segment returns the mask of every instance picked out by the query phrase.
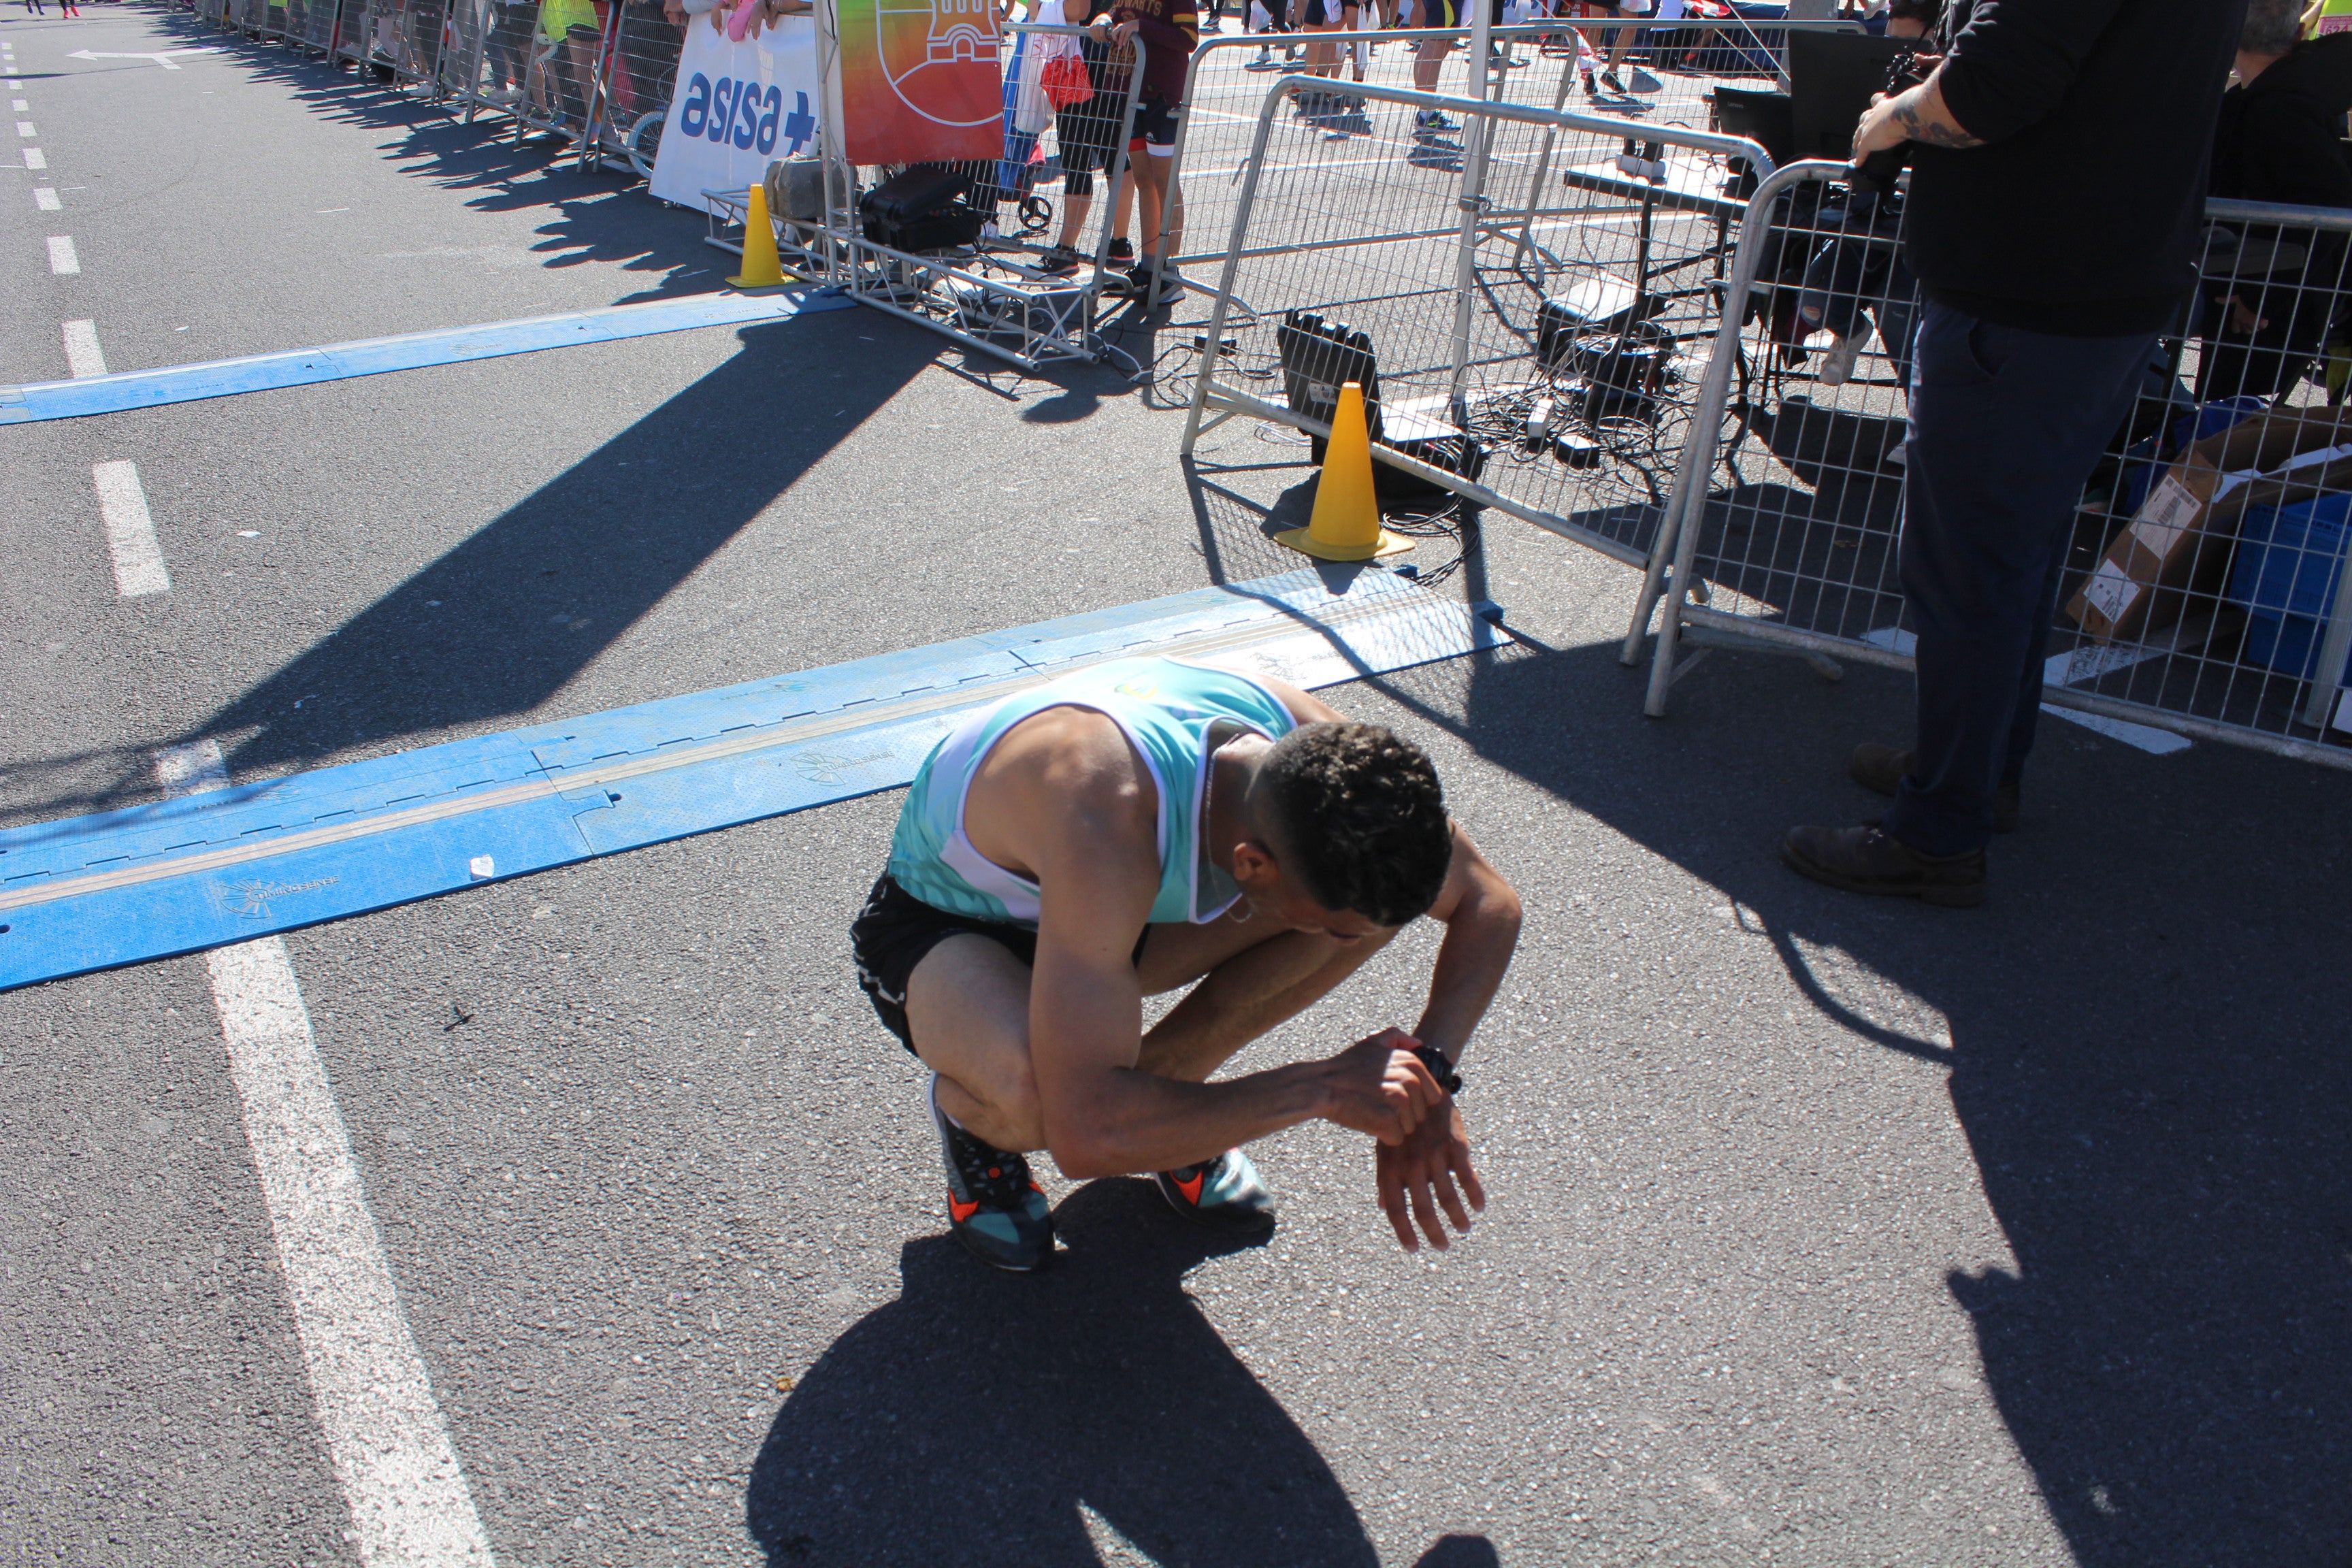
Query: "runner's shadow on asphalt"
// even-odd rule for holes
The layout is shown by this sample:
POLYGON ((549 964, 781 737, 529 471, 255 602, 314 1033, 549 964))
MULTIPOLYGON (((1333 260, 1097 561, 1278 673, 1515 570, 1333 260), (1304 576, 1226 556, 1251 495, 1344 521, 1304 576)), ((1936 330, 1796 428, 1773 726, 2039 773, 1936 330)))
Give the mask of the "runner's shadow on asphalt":
MULTIPOLYGON (((752 1467, 746 1504, 749 1531, 774 1565, 1021 1563, 1026 1568, 1095 1568, 1105 1560, 1082 1507, 1152 1562, 1371 1568, 1379 1559, 1348 1496, 1313 1443, 1226 1344, 1184 1288, 1188 1273, 1214 1258, 1264 1243, 1189 1226, 1171 1215, 1147 1182, 1121 1178, 1087 1184, 1061 1205, 1055 1221, 1068 1248, 1038 1276, 992 1272, 944 1234, 904 1245, 901 1293, 836 1340, 787 1398, 752 1467)), ((1469 1568, 1482 1559, 1444 1542, 1425 1562, 1469 1568)))
MULTIPOLYGON (((1943 1289, 1970 1324, 1990 1400, 2077 1562, 2096 1568, 2342 1561, 2352 1529, 2352 1053, 2344 1049, 2352 980, 2341 961, 2343 889, 2352 871, 2352 812, 2343 773, 2213 743, 2157 758, 2045 715, 2026 784, 2022 828, 1994 842, 1987 904, 1963 912, 1834 892, 1779 864, 1777 838, 1793 823, 1853 824, 1885 806, 1843 774, 1855 742, 1910 738, 1909 677, 1853 663, 1833 685, 1783 657, 1717 652, 1677 686, 1665 721, 1638 717, 1647 668, 1622 668, 1614 642, 1433 665, 1369 681, 1478 754, 1685 871, 1700 887, 1690 916, 1664 916, 1660 939, 1702 967, 1756 942, 1818 1015, 1845 1032, 1854 1074, 1947 1073, 1952 1110, 2014 1268, 1918 1248, 1919 1284, 1943 1289)), ((1707 1031, 1742 1049, 1771 1047, 1780 1005, 1696 1005, 1707 1031)), ((1599 886, 1602 872, 1551 859, 1502 869, 1531 892, 1531 910, 1599 886)), ((1538 915, 1520 962, 1594 963, 1538 915)), ((1759 1245, 1755 1266, 1804 1278, 1800 1232, 1759 1245)), ((1857 1194, 1910 1172, 1901 1154, 1853 1173, 1857 1194)))

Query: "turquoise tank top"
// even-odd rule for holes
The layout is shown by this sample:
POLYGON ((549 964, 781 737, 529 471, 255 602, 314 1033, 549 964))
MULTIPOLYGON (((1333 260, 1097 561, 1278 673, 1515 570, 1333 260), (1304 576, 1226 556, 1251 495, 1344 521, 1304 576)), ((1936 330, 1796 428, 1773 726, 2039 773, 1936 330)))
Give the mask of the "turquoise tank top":
POLYGON ((1217 747, 1244 732, 1277 739, 1296 725, 1290 712, 1272 692, 1244 676, 1157 657, 1107 661, 1013 696, 967 717, 926 757, 902 808, 892 843, 889 874, 907 892, 936 908, 972 918, 1035 927, 1040 914, 1039 887, 982 858, 963 832, 964 803, 971 781, 996 741, 1014 724, 1046 709, 1067 705, 1100 711, 1117 722, 1150 770, 1159 798, 1158 846, 1161 872, 1150 921, 1206 923, 1219 917, 1240 894, 1229 876, 1202 860, 1200 813, 1209 757, 1217 747))

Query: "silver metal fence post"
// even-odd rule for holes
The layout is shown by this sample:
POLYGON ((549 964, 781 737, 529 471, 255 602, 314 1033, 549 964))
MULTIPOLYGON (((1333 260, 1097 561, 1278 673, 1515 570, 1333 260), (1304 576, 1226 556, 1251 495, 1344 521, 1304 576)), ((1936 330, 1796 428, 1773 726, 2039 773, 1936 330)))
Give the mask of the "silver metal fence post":
POLYGON ((1218 350, 1246 237, 1248 220, 1256 193, 1277 102, 1306 78, 1286 75, 1276 81, 1265 97, 1247 162, 1241 195, 1236 208, 1218 289, 1213 298, 1207 330, 1208 359, 1196 376, 1192 402, 1179 452, 1188 459, 1194 452, 1207 395, 1219 359, 1218 350))
MULTIPOLYGON (((1460 194, 1461 232, 1457 259, 1453 362, 1449 381, 1449 405, 1460 416, 1465 391, 1475 280, 1475 251, 1483 229, 1484 185, 1490 121, 1483 113, 1465 124, 1466 150, 1460 194)), ((1469 0, 1474 11, 1470 37, 1473 96, 1482 106, 1492 100, 1488 84, 1492 6, 1488 0, 1469 0)))
POLYGON ((1621 658, 1628 665, 1637 662, 1640 640, 1660 596, 1660 576, 1671 550, 1674 563, 1672 579, 1665 585, 1666 609, 1660 625, 1643 710, 1650 717, 1664 717, 1680 631, 1680 607, 1686 595, 1707 495, 1706 475, 1713 463, 1748 299, 1759 268, 1771 211, 1782 192, 1827 170, 1843 170, 1843 165, 1814 163, 1790 165, 1762 181, 1748 206, 1721 313, 1721 321, 1674 488, 1680 505, 1670 507, 1651 552, 1643 591, 1621 658))

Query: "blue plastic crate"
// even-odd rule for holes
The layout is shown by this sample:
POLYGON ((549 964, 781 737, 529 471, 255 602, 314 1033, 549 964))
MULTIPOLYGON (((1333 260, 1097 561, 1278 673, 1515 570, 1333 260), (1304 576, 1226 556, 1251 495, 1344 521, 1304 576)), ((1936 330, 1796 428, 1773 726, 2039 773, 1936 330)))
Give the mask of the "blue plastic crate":
MULTIPOLYGON (((2311 679, 2337 589, 2348 522, 2352 524, 2352 494, 2331 494, 2282 507, 2255 506, 2245 512, 2231 568, 2230 597, 2249 613, 2245 657, 2298 679, 2311 679)), ((2346 673, 2352 674, 2352 658, 2347 658, 2346 673)))

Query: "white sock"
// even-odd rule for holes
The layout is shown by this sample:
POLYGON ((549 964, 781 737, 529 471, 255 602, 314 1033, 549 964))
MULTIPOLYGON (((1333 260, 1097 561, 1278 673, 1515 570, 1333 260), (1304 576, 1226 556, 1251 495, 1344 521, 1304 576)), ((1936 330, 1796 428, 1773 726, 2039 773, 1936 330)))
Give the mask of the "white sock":
POLYGON ((931 1107, 936 1114, 950 1124, 969 1134, 969 1129, 943 1110, 939 1101, 939 1089, 941 1079, 940 1075, 935 1071, 931 1076, 929 1092, 931 1107))

